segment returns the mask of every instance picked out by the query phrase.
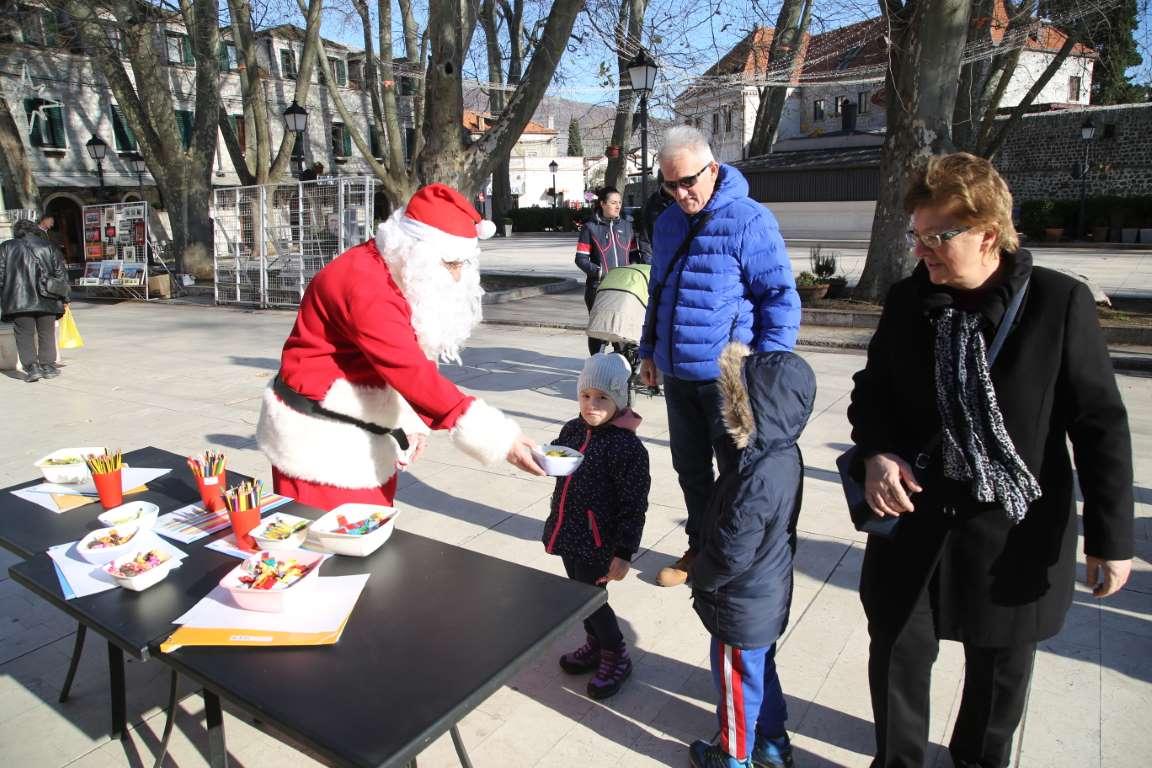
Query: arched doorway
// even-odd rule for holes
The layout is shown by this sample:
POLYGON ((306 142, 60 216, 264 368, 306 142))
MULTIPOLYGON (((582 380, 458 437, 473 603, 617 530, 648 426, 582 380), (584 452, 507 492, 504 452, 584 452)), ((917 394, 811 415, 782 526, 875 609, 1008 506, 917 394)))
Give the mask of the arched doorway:
POLYGON ((64 196, 58 196, 49 200, 45 208, 45 213, 54 217, 55 225, 52 235, 53 241, 61 247, 71 271, 82 271, 84 258, 82 209, 80 204, 72 198, 64 196))

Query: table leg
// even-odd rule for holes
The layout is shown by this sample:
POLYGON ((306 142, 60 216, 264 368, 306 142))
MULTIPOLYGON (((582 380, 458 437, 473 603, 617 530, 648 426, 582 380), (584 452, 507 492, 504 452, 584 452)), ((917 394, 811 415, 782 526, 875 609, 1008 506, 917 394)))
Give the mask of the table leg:
POLYGON ((452 740, 462 768, 473 768, 466 750, 461 736, 456 725, 453 725, 450 730, 452 740))
POLYGON ((126 717, 126 693, 124 659, 123 651, 117 646, 108 641, 107 651, 109 671, 112 725, 111 736, 123 739, 127 737, 126 717))
POLYGON ((206 720, 209 744, 209 758, 211 768, 228 768, 228 757, 220 701, 218 696, 205 689, 202 693, 205 702, 206 720))
POLYGON ((176 714, 179 675, 176 671, 171 670, 170 691, 165 724, 154 767, 160 768, 163 764, 173 728, 176 714))
POLYGON ((71 686, 75 676, 82 653, 86 636, 86 625, 79 623, 78 624, 72 655, 66 677, 58 699, 61 704, 68 700, 71 686))

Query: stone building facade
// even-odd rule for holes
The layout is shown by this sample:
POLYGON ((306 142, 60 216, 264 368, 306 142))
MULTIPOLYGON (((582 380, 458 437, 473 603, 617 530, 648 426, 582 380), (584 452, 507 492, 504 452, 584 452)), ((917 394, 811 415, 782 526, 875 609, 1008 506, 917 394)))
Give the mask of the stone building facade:
POLYGON ((1009 183, 1016 203, 1031 200, 1071 200, 1079 198, 1082 183, 1076 166, 1084 162, 1086 148, 1088 161, 1087 196, 1152 196, 1152 103, 1144 103, 1055 111, 1026 115, 1011 133, 994 162, 1009 183), (1095 129, 1093 140, 1082 140, 1081 127, 1090 119, 1095 129))

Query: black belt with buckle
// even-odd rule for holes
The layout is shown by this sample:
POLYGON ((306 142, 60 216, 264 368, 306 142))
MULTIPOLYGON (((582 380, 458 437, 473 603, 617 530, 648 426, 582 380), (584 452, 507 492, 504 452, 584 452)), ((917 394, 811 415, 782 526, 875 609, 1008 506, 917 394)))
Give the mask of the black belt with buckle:
POLYGON ((272 390, 280 400, 292 410, 303 414, 349 424, 376 435, 391 435, 402 450, 409 450, 409 441, 403 429, 385 427, 326 409, 318 402, 304 396, 288 387, 278 374, 272 381, 272 390))

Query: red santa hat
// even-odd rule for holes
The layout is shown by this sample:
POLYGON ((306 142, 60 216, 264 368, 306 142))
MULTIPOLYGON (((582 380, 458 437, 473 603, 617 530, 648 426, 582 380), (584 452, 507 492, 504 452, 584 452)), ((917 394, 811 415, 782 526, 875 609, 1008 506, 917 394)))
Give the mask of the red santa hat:
POLYGON ((445 248, 476 246, 477 239, 487 239, 495 233, 495 223, 484 219, 461 193, 443 184, 436 183, 424 187, 417 191, 407 204, 400 225, 409 236, 421 241, 442 244, 445 248))

